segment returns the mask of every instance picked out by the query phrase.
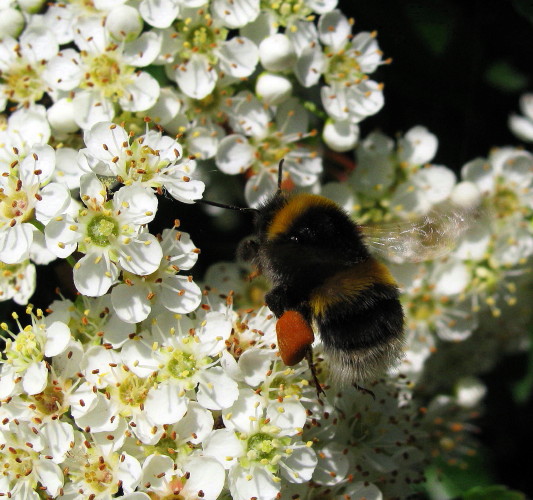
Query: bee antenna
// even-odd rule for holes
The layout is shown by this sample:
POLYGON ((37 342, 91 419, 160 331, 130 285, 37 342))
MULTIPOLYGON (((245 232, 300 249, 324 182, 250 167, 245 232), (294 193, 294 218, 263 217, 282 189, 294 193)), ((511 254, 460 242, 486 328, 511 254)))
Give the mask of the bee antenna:
POLYGON ((282 177, 284 160, 285 159, 281 159, 278 166, 278 191, 281 191, 282 177))
POLYGON ((208 200, 203 199, 199 199, 195 201, 201 203, 221 208, 234 210, 241 211, 252 211, 259 212, 259 210, 255 208, 247 207, 239 207, 231 205, 216 202, 208 200))

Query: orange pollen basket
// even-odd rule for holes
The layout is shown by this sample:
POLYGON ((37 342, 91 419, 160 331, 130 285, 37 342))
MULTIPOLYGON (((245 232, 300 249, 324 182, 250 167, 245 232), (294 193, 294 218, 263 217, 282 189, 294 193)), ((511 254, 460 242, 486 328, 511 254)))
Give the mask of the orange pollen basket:
POLYGON ((281 357, 285 365, 292 366, 301 361, 306 355, 307 350, 312 344, 314 340, 314 334, 310 325, 300 313, 293 310, 288 310, 277 320, 276 327, 278 346, 281 357))

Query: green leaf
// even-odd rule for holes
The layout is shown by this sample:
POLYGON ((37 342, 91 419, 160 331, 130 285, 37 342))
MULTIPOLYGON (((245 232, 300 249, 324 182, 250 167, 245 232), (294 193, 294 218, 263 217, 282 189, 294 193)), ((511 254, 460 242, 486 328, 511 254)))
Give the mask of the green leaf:
POLYGON ((409 19, 414 30, 429 51, 437 55, 443 54, 451 42, 456 22, 456 10, 452 4, 445 0, 432 0, 430 3, 425 0, 414 0, 403 4, 404 11, 409 19))
POLYGON ((488 83, 499 90, 510 92, 517 92, 525 90, 529 84, 529 78, 509 63, 501 60, 500 61, 496 61, 489 66, 485 74, 485 78, 488 83))
POLYGON ((500 485, 493 485, 489 486, 480 486, 472 488, 462 496, 462 500, 523 500, 526 498, 524 494, 517 491, 509 490, 506 486, 500 485))

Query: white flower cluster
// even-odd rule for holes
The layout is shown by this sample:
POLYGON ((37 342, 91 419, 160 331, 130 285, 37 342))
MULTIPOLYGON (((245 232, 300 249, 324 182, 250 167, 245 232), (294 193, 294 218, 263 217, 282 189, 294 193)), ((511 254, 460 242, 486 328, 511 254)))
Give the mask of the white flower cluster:
MULTIPOLYGON (((460 465, 474 450, 470 430, 486 388, 475 377, 494 363, 503 352, 525 347, 524 324, 531 314, 523 299, 532 280, 526 272, 533 253, 533 156, 523 149, 503 148, 463 166, 460 183, 446 166, 432 164, 439 141, 423 127, 415 127, 396 141, 376 132, 359 141, 359 123, 384 105, 382 85, 369 78, 385 61, 374 32, 353 32, 353 22, 336 9, 337 0, 166 0, 66 2, 0 0, 0 247, 0 300, 26 305, 36 289, 36 267, 62 258, 71 265, 76 297, 58 299, 40 309, 28 305, 26 320, 14 314, 0 323, 5 343, 0 360, 0 495, 28 499, 51 498, 105 500, 118 497, 134 500, 177 497, 181 500, 365 499, 406 498, 425 481, 424 469, 436 456, 460 465), (279 160, 284 159, 283 185, 320 193, 335 200, 361 223, 376 226, 375 241, 387 241, 379 231, 389 231, 389 248, 383 253, 402 289, 408 346, 402 364, 363 390, 329 386, 328 361, 315 345, 316 372, 327 394, 318 399, 306 361, 290 368, 281 361, 276 343, 276 317, 262 304, 268 285, 235 263, 217 263, 208 270, 201 288, 189 273, 201 253, 176 219, 157 235, 150 233, 163 194, 188 205, 203 199, 204 188, 217 187, 207 173, 215 167, 227 175, 245 174, 244 197, 250 206, 257 206, 277 189, 279 160), (324 145, 338 153, 356 149, 356 167, 346 182, 320 185, 324 145), (409 247, 390 228, 410 227, 409 247), (433 243, 416 238, 427 231, 435 235, 433 243)), ((522 105, 526 118, 514 118, 514 130, 531 137, 527 95, 522 105)))

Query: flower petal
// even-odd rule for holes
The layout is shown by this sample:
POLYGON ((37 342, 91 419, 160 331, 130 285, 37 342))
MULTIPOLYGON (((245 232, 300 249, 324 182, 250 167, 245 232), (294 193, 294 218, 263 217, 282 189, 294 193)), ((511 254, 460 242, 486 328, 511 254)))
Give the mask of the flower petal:
POLYGON ((121 320, 128 323, 137 323, 147 318, 151 310, 151 305, 150 301, 147 297, 150 290, 148 286, 132 286, 125 284, 120 284, 113 288, 111 292, 111 299, 114 309, 121 320))
POLYGON ((156 271, 160 265, 163 254, 161 247, 156 237, 148 232, 140 234, 135 240, 130 240, 128 244, 123 244, 119 249, 119 262, 122 268, 127 271, 141 276, 150 274, 156 271))
POLYGON ((69 327, 64 322, 56 321, 47 326, 46 332, 47 336, 45 346, 45 356, 52 357, 60 354, 66 349, 71 338, 71 332, 69 327))
POLYGON ((176 70, 175 75, 176 80, 180 88, 186 95, 195 99, 202 99, 212 92, 215 87, 217 79, 217 74, 214 68, 212 67, 207 58, 200 55, 194 55, 190 60, 185 63, 180 65, 176 70))
POLYGON ((98 255, 94 253, 89 253, 80 259, 76 264, 73 271, 74 283, 78 291, 83 294, 92 297, 98 297, 104 295, 117 280, 119 272, 115 264, 110 261, 106 255, 98 255))

